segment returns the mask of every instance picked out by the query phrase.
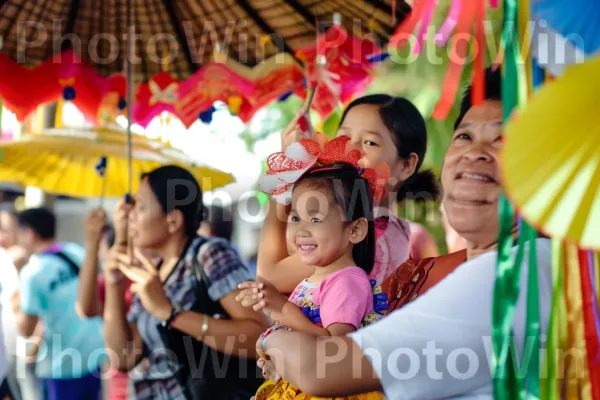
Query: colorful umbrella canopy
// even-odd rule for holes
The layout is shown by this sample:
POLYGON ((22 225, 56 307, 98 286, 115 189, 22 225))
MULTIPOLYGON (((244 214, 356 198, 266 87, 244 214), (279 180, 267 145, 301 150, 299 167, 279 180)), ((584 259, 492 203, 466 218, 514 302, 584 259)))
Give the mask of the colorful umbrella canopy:
POLYGON ((572 0, 568 1, 556 0, 531 0, 531 6, 532 14, 536 19, 545 21, 550 28, 569 40, 587 54, 590 55, 600 51, 600 31, 598 24, 600 21, 600 3, 596 1, 584 0, 572 0))
MULTIPOLYGON (((75 197, 95 197, 103 195, 110 197, 119 197, 128 192, 128 165, 126 149, 127 137, 123 132, 103 128, 90 130, 84 129, 55 129, 46 131, 40 134, 30 135, 16 141, 0 144, 1 159, 0 164, 0 181, 17 182, 23 185, 35 186, 51 193, 75 197), (104 157, 106 166, 103 179, 97 171, 97 165, 104 157)), ((132 134, 132 157, 133 192, 137 189, 140 175, 162 165, 174 164, 189 169, 206 192, 233 182, 232 175, 210 168, 196 165, 194 161, 170 145, 132 134)))
POLYGON ((600 97, 600 81, 597 74, 600 69, 600 57, 582 64, 570 66, 561 77, 539 89, 525 109, 513 118, 507 128, 501 164, 506 192, 527 221, 550 236, 574 242, 585 248, 600 249, 600 124, 597 108, 600 97))
MULTIPOLYGON (((136 29, 134 82, 146 81, 159 72, 169 72, 178 80, 186 79, 203 65, 211 61, 215 48, 219 47, 236 61, 252 68, 264 60, 265 36, 271 36, 278 50, 291 54, 301 47, 314 42, 323 21, 332 21, 334 13, 339 15, 348 32, 354 32, 353 26, 360 20, 363 32, 373 31, 384 44, 397 23, 403 20, 411 8, 402 0, 390 0, 317 1, 311 0, 185 0, 132 1, 132 24, 136 29)), ((124 39, 127 26, 126 2, 119 0, 82 1, 78 0, 13 0, 0 2, 0 37, 4 38, 4 51, 12 59, 33 67, 62 51, 73 48, 79 53, 85 63, 96 68, 105 76, 122 71, 127 53, 124 39)))

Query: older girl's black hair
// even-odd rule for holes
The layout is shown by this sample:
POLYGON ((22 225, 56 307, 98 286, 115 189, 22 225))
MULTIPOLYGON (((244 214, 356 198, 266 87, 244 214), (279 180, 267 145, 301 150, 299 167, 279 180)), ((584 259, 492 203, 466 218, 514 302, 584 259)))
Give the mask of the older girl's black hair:
POLYGON ((317 168, 304 176, 296 183, 296 187, 301 183, 328 188, 336 202, 341 208, 344 214, 346 221, 351 222, 365 217, 368 222, 368 228, 367 235, 364 240, 354 246, 352 254, 354 262, 369 275, 372 270, 375 262, 375 227, 373 213, 373 200, 369 190, 368 182, 360 175, 357 169, 350 165, 342 164, 334 168, 322 169, 317 168))
MULTIPOLYGON (((492 69, 492 67, 488 67, 485 71, 485 100, 496 100, 501 101, 501 75, 500 68, 492 69)), ((459 115, 454 124, 454 130, 456 130, 462 121, 472 105, 472 92, 473 88, 470 84, 465 91, 461 102, 459 115)))
MULTIPOLYGON (((358 98, 349 104, 342 115, 341 124, 350 110, 358 105, 373 105, 378 106, 381 119, 392 135, 399 157, 405 159, 413 152, 418 156, 418 162, 414 173, 402 186, 397 194, 397 200, 402 201, 408 198, 409 194, 428 193, 436 200, 439 196, 439 188, 436 177, 431 170, 420 171, 427 148, 427 131, 425 122, 419 110, 408 100, 402 97, 395 97, 384 94, 374 94, 358 98)), ((410 196, 417 201, 422 201, 430 196, 410 196)))
POLYGON ((184 232, 187 237, 194 237, 202 221, 203 211, 202 191, 197 181, 191 173, 185 169, 178 166, 169 165, 157 168, 150 172, 142 175, 141 180, 146 179, 151 189, 165 214, 167 214, 175 210, 181 211, 184 219, 184 232))

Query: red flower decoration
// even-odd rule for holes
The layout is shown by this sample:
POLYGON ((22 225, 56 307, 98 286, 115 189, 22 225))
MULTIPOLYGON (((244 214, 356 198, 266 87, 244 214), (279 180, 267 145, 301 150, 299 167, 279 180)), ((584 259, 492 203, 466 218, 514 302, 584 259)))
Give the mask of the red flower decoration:
POLYGON ((382 199, 386 190, 386 185, 390 177, 390 172, 387 165, 383 164, 374 169, 370 168, 362 169, 358 162, 362 158, 361 151, 352 148, 350 142, 350 138, 346 136, 338 137, 332 140, 328 140, 325 136, 316 132, 312 139, 303 138, 299 141, 309 153, 317 158, 317 163, 323 166, 329 166, 342 163, 349 164, 362 171, 362 177, 366 179, 369 184, 371 193, 376 202, 382 199))

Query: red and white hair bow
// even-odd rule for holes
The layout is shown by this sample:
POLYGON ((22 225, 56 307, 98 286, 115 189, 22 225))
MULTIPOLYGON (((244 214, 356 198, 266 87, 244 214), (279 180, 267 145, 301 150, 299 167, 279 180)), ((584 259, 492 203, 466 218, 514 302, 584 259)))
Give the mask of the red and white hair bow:
POLYGON ((311 170, 320 167, 329 167, 338 164, 347 164, 356 168, 369 185, 370 191, 375 201, 379 201, 385 193, 385 186, 390 177, 390 172, 387 165, 383 164, 376 168, 361 168, 359 161, 362 157, 360 151, 351 147, 349 137, 343 136, 330 140, 320 133, 315 133, 312 139, 303 138, 298 142, 291 145, 283 152, 274 153, 267 158, 267 174, 260 179, 260 189, 264 192, 273 196, 275 200, 283 204, 290 204, 294 184, 303 176, 311 170))

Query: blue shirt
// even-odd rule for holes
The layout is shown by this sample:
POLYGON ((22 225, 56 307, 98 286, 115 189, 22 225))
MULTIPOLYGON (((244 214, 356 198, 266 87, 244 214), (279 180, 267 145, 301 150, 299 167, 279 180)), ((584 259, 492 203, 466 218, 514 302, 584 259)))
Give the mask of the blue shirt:
POLYGON ((78 268, 82 265, 85 253, 84 247, 73 243, 68 243, 61 245, 56 245, 44 253, 34 257, 22 271, 20 278, 20 303, 22 313, 37 316, 43 324, 44 336, 37 358, 36 375, 42 378, 65 379, 79 378, 97 370, 105 355, 101 317, 82 319, 75 310, 79 278, 65 261, 54 254, 60 251, 68 257, 78 268))

